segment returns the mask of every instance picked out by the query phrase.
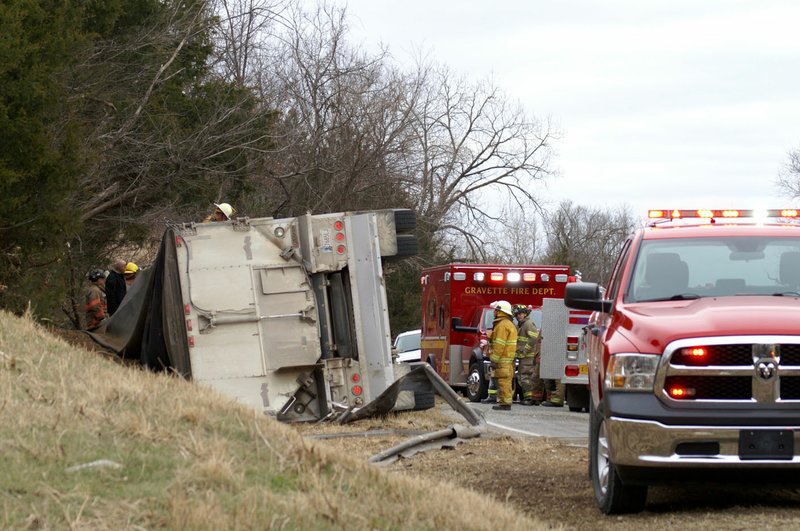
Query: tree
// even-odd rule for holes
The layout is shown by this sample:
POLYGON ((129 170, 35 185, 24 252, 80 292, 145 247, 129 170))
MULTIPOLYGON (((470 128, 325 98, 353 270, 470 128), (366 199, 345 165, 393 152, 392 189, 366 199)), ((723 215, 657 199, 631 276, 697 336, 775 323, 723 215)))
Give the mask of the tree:
POLYGON ((87 42, 87 36, 80 31, 83 11, 63 2, 44 2, 32 0, 10 0, 0 4, 0 142, 2 149, 0 156, 0 306, 20 313, 33 300, 33 310, 45 313, 59 305, 66 288, 66 279, 63 273, 66 235, 80 228, 80 221, 71 208, 70 197, 83 166, 78 146, 82 132, 78 123, 61 117, 70 115, 62 86, 57 76, 72 63, 73 57, 87 42))
POLYGON ((637 223, 628 208, 612 209, 594 208, 576 205, 569 201, 562 201, 556 211, 545 217, 545 231, 547 235, 547 250, 544 256, 545 263, 570 265, 573 272, 580 271, 584 280, 605 283, 608 279, 615 260, 623 243, 636 227, 637 223))
POLYGON ((404 136, 409 120, 407 78, 388 66, 385 53, 370 55, 349 45, 346 40, 345 11, 335 8, 322 6, 311 12, 292 10, 287 31, 277 52, 282 60, 269 62, 260 87, 260 97, 280 112, 280 119, 273 131, 279 148, 269 160, 270 169, 263 179, 273 191, 271 209, 274 215, 295 215, 306 211, 321 212, 411 205, 396 173, 397 161, 403 157, 407 149, 404 136))
POLYGON ((783 170, 779 175, 776 183, 781 193, 791 199, 796 199, 800 198, 800 148, 789 152, 788 156, 788 160, 783 170))
POLYGON ((490 82, 471 83, 462 78, 454 78, 446 68, 438 67, 421 71, 423 91, 414 108, 413 123, 413 137, 416 147, 408 155, 406 184, 427 230, 437 234, 442 244, 462 241, 468 255, 481 259, 486 259, 485 241, 493 236, 486 226, 486 220, 501 220, 495 206, 509 200, 525 211, 539 208, 534 190, 537 183, 552 175, 549 165, 551 132, 549 127, 528 116, 520 106, 509 102, 503 93, 490 82))

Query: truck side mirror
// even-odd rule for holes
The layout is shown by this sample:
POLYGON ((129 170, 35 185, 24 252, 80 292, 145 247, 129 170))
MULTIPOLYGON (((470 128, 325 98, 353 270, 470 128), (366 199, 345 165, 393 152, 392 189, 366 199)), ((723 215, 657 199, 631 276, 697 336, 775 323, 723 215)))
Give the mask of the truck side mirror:
POLYGON ((603 298, 603 293, 600 286, 595 283, 585 282, 567 284, 564 299, 565 305, 571 308, 606 313, 610 312, 612 305, 612 301, 603 298))

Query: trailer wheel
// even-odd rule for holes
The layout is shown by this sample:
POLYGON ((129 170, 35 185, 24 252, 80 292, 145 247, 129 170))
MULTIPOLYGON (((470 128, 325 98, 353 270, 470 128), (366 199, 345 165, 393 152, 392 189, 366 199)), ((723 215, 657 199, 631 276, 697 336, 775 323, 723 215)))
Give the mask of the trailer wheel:
POLYGON ((416 392, 415 391, 414 396, 415 404, 413 410, 417 411, 429 409, 435 407, 435 392, 431 390, 432 391, 416 392))
POLYGON ((465 394, 471 402, 478 402, 488 396, 488 390, 489 382, 485 378, 483 367, 483 363, 474 360, 470 365, 470 371, 467 380, 467 384, 465 390, 465 394))
POLYGON ((396 241, 397 249, 396 254, 385 256, 387 255, 382 255, 382 260, 385 262, 399 261, 407 257, 416 255, 419 251, 419 244, 416 236, 412 234, 396 234, 396 241))
POLYGON ((596 500, 601 511, 606 514, 638 513, 643 510, 646 502, 647 486, 641 485, 627 485, 622 482, 610 457, 608 439, 606 434, 604 413, 602 403, 597 410, 592 408, 590 422, 589 454, 590 472, 596 500))
POLYGON ((429 409, 435 406, 435 391, 433 385, 430 380, 426 379, 422 381, 407 380, 401 389, 405 391, 412 391, 414 398, 414 405, 413 410, 422 410, 429 409))
POLYGON ((414 210, 406 209, 396 209, 394 212, 395 233, 399 233, 413 231, 416 227, 416 214, 414 210))

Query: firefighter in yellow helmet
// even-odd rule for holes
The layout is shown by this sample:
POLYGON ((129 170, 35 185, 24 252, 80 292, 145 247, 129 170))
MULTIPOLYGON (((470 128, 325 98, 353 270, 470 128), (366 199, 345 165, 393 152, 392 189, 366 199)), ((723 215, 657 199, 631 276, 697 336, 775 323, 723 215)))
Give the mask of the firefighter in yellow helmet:
POLYGON ((492 330, 489 340, 489 358, 495 368, 494 372, 498 388, 498 404, 492 408, 498 410, 510 410, 512 402, 512 382, 514 375, 514 366, 518 332, 512 320, 512 309, 509 302, 502 300, 491 303, 495 316, 492 330))
POLYGON ((544 384, 539 375, 539 362, 541 347, 541 335, 536 326, 529 317, 532 310, 530 306, 518 304, 513 307, 513 312, 518 324, 518 335, 516 347, 516 355, 519 360, 518 373, 518 385, 522 388, 522 405, 538 405, 544 398, 544 384))
POLYGON ((126 283, 126 287, 129 288, 134 282, 138 274, 139 268, 136 264, 132 262, 128 262, 125 267, 123 275, 126 283))
POLYGON ((235 209, 228 203, 213 203, 214 211, 205 218, 203 222, 229 221, 234 213, 235 209))

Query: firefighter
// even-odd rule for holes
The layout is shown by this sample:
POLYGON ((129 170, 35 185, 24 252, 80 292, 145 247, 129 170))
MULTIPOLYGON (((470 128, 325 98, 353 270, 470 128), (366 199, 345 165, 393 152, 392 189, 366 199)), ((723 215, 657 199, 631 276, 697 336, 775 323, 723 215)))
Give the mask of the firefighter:
POLYGON ((533 308, 519 304, 514 306, 513 312, 518 324, 518 335, 516 347, 516 356, 519 361, 518 372, 518 384, 522 391, 522 405, 539 405, 543 399, 544 389, 543 383, 539 376, 538 364, 540 360, 541 342, 540 332, 528 317, 533 308))
POLYGON ((133 285, 138 274, 139 268, 136 264, 132 262, 128 262, 125 267, 124 273, 123 273, 125 280, 127 290, 133 285))
MULTIPOLYGON (((481 399, 481 404, 497 404, 497 378, 494 377, 494 371, 489 378, 489 387, 487 390, 488 396, 482 400, 481 399)), ((488 353, 486 351, 488 345, 485 339, 481 339, 481 350, 483 350, 485 359, 489 357, 488 353)))
POLYGON ((517 339, 517 330, 512 321, 512 309, 509 302, 502 300, 494 302, 490 305, 494 310, 494 320, 489 342, 489 356, 494 368, 494 375, 497 381, 498 393, 498 404, 491 409, 498 410, 510 410, 512 402, 512 382, 514 375, 514 367, 517 339))
POLYGON ((88 275, 88 279, 91 283, 88 287, 85 293, 85 303, 86 329, 91 331, 99 327, 102 321, 106 318, 107 312, 107 307, 105 289, 106 274, 104 270, 100 269, 94 269, 88 275))
POLYGON ((228 221, 231 217, 235 211, 231 205, 227 203, 212 203, 215 208, 213 212, 206 217, 203 221, 206 222, 213 222, 228 221))
POLYGON ((559 380, 547 380, 547 392, 548 396, 547 400, 541 403, 542 406, 547 407, 563 407, 565 391, 565 385, 559 380))

